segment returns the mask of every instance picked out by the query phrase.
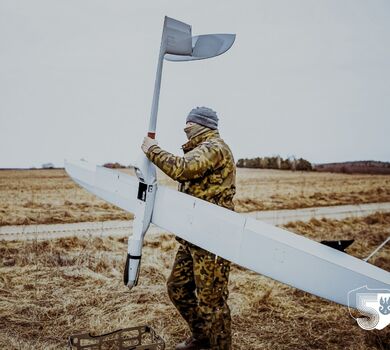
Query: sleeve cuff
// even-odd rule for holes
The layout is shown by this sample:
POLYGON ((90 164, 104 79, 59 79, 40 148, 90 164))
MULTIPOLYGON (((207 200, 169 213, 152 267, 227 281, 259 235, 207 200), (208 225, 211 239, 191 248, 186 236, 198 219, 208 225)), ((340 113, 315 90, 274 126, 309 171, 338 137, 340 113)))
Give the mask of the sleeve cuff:
POLYGON ((153 159, 152 160, 154 153, 154 151, 157 150, 162 149, 157 145, 152 145, 148 150, 146 154, 147 158, 152 161, 153 159))

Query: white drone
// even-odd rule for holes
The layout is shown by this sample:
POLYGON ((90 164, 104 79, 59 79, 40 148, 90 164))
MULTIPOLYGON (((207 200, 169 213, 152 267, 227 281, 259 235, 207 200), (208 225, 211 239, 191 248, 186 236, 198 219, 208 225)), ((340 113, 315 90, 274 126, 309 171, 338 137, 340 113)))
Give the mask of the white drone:
MULTIPOLYGON (((128 239, 128 253, 124 277, 124 282, 130 289, 137 284, 144 236, 151 223, 217 255, 244 267, 299 289, 341 304, 356 308, 356 300, 348 300, 349 292, 364 286, 377 290, 390 290, 390 273, 367 262, 351 256, 341 251, 280 228, 262 222, 194 197, 163 186, 157 186, 155 167, 142 152, 136 167, 136 177, 82 161, 65 163, 65 168, 74 181, 95 195, 121 208, 134 214, 133 234, 128 239)), ((156 128, 157 114, 163 62, 164 58, 170 61, 185 61, 205 59, 221 55, 233 45, 235 34, 220 34, 192 36, 191 26, 165 16, 148 135, 154 139, 156 128)))

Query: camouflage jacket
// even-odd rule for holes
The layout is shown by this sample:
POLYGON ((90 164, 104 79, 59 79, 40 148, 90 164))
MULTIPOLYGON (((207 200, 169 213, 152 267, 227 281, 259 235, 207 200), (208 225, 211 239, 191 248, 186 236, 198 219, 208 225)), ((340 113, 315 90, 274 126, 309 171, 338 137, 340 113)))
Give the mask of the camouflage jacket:
POLYGON ((234 159, 231 151, 227 144, 221 139, 217 130, 210 130, 196 136, 191 139, 182 146, 184 153, 184 157, 176 156, 163 150, 159 146, 155 145, 150 147, 147 153, 147 157, 166 174, 173 179, 179 182, 179 191, 183 192, 196 197, 229 209, 234 210, 233 197, 236 191, 235 183, 236 173, 236 169, 234 159))

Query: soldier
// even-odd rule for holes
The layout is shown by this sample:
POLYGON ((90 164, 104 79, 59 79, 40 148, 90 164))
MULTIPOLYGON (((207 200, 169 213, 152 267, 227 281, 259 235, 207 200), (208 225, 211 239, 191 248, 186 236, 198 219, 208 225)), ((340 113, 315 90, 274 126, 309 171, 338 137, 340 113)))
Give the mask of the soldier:
MULTIPOLYGON (((231 323, 230 310, 227 303, 228 293, 228 280, 230 268, 230 262, 182 239, 177 237, 180 244, 169 279, 167 283, 169 297, 179 312, 189 325, 192 336, 176 346, 175 350, 195 350, 200 349, 227 350, 231 349, 231 323)), ((204 107, 198 107, 191 110, 186 120, 185 132, 189 141, 182 146, 184 157, 176 156, 160 148, 155 140, 148 137, 144 138, 142 149, 150 160, 171 178, 179 182, 180 191, 234 211, 233 197, 235 193, 235 183, 236 171, 234 159, 231 151, 227 145, 220 137, 218 130, 218 118, 214 110, 204 107)))

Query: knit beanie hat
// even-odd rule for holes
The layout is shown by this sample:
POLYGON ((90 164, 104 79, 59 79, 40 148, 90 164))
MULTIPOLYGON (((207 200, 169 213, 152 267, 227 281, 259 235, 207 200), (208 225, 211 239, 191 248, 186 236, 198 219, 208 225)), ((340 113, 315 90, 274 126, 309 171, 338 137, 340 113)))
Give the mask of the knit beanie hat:
POLYGON ((217 115, 215 111, 207 107, 195 107, 197 108, 192 109, 188 116, 187 117, 186 122, 193 122, 204 126, 214 130, 218 128, 218 119, 217 115))

